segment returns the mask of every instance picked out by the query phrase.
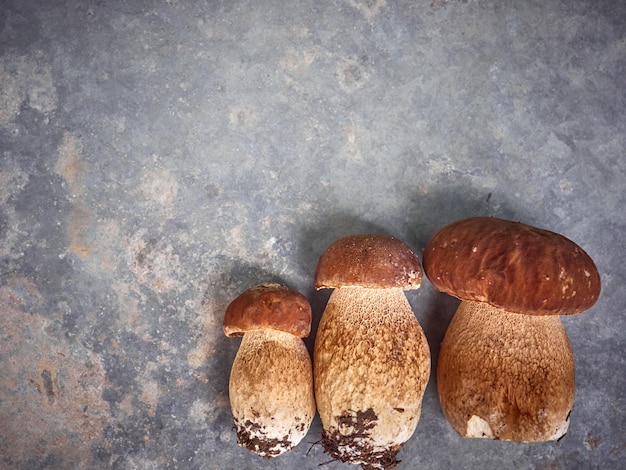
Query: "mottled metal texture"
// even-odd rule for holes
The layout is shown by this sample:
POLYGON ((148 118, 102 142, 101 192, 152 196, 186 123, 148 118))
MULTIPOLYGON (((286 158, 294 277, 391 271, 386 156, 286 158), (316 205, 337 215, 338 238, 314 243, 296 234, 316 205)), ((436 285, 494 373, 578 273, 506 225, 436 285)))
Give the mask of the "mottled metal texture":
MULTIPOLYGON (((575 354, 577 389, 569 432, 560 442, 530 445, 459 438, 441 414, 433 376, 424 396, 421 420, 414 435, 398 453, 404 468, 618 468, 626 457, 625 295, 626 165, 626 3, 610 0, 531 2, 484 0, 247 2, 243 1, 65 1, 3 0, 0 7, 0 464, 4 468, 228 469, 314 469, 329 459, 320 446, 321 426, 317 416, 305 441, 290 453, 266 462, 237 445, 228 402, 228 377, 240 340, 225 338, 221 325, 226 306, 248 287, 270 281, 284 283, 308 296, 313 308, 313 330, 306 342, 310 352, 328 291, 315 292, 312 278, 319 255, 337 238, 355 233, 387 233, 405 242, 420 255, 429 237, 446 224, 468 216, 487 215, 516 220, 561 233, 580 245, 596 261, 602 280, 602 295, 590 311, 563 320, 575 354)), ((435 366, 440 342, 459 301, 436 291, 425 279, 420 289, 406 293, 428 338, 435 366)), ((323 469, 348 468, 333 462, 323 469)))

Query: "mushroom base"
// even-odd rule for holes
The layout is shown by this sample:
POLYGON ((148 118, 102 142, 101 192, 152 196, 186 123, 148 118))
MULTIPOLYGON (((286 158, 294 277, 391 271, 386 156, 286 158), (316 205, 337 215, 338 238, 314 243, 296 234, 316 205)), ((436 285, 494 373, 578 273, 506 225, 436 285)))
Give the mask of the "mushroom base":
POLYGON ((540 442, 560 439, 567 431, 575 393, 574 359, 570 343, 559 316, 536 316, 513 313, 483 303, 463 301, 452 320, 442 343, 437 369, 438 391, 443 412, 456 431, 463 437, 477 437, 524 442, 540 442))
POLYGON ((400 461, 395 458, 401 446, 388 449, 375 451, 363 436, 358 433, 348 436, 343 435, 336 431, 330 433, 324 430, 322 434, 322 444, 326 453, 330 455, 333 459, 344 463, 355 464, 360 464, 364 470, 385 469, 385 470, 394 468, 400 461))
POLYGON ((269 437, 265 434, 264 427, 259 423, 248 420, 242 420, 234 419, 234 423, 237 435, 237 444, 267 459, 274 457, 290 450, 298 443, 289 440, 288 434, 281 439, 274 437, 269 437))

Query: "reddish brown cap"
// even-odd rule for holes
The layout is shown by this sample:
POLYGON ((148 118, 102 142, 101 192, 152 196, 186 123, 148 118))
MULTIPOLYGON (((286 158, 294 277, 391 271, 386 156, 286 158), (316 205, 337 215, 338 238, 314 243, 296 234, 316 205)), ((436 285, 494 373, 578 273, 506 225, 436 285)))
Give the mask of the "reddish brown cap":
POLYGON ((246 331, 265 329, 272 329, 289 333, 301 338, 308 336, 310 332, 312 315, 310 304, 302 294, 286 286, 274 283, 265 283, 251 288, 242 293, 227 307, 223 324, 224 333, 228 336, 242 336, 246 331))
POLYGON ((319 259, 315 274, 315 285, 317 289, 324 288, 336 288, 354 286, 369 288, 392 288, 415 289, 421 285, 422 272, 419 260, 410 248, 401 241, 393 237, 384 235, 353 235, 338 240, 331 244, 319 259))
POLYGON ((600 278, 594 262, 578 245, 560 234, 516 222, 488 217, 474 217, 455 222, 439 230, 427 244, 424 254, 424 269, 431 283, 439 290, 464 300, 485 302, 512 312, 541 315, 556 314, 573 314, 583 312, 595 303, 600 293, 600 278))

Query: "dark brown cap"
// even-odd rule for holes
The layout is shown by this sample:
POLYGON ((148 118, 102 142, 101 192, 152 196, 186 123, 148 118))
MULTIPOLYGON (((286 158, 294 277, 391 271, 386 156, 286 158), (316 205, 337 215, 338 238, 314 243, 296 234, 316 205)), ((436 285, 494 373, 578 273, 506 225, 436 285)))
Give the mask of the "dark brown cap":
POLYGON ((315 285, 316 289, 325 288, 336 288, 354 286, 369 288, 391 288, 416 289, 421 285, 422 272, 419 260, 410 248, 401 241, 393 237, 384 235, 353 235, 338 240, 331 244, 319 259, 315 274, 315 285))
POLYGON ((556 314, 573 314, 583 312, 595 303, 600 293, 600 278, 594 262, 578 245, 560 234, 516 222, 488 217, 474 217, 455 222, 439 230, 429 241, 424 252, 424 269, 431 283, 439 290, 464 300, 484 302, 512 312, 541 315, 556 314))
POLYGON ((286 332, 301 338, 306 337, 310 334, 312 314, 309 302, 302 294, 286 286, 274 283, 265 283, 251 288, 242 293, 227 307, 223 324, 224 333, 228 336, 241 336, 248 331, 266 329, 271 329, 286 332))

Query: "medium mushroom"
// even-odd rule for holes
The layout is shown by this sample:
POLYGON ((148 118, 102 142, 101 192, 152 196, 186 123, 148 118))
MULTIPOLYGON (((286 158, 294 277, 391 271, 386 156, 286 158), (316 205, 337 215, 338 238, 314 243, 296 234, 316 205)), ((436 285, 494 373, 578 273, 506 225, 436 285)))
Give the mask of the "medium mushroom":
POLYGON ((429 279, 437 289, 462 300, 447 330, 441 346, 437 370, 438 392, 443 412, 455 430, 463 437, 481 437, 522 442, 550 441, 561 438, 567 432, 575 391, 574 358, 569 339, 559 316, 580 313, 591 307, 600 294, 600 277, 592 259, 575 243, 561 235, 517 222, 487 217, 475 217, 453 223, 439 230, 427 244, 424 254, 424 270, 429 279))
POLYGON ((302 338, 309 335, 311 324, 311 310, 309 302, 303 295, 285 286, 273 283, 267 283, 247 289, 227 307, 223 324, 224 333, 229 337, 244 336, 232 366, 229 385, 229 397, 237 435, 238 444, 265 458, 271 458, 290 450, 300 442, 307 433, 315 413, 311 359, 302 338))
POLYGON ((314 349, 314 377, 316 402, 323 426, 322 443, 326 452, 339 461, 362 465, 365 469, 391 468, 397 464, 396 455, 401 445, 412 436, 420 416, 422 399, 430 374, 430 353, 426 338, 402 290, 416 289, 420 286, 422 274, 419 260, 407 245, 393 237, 380 235, 353 235, 334 242, 320 258, 315 275, 315 288, 334 288, 319 324, 314 349))

